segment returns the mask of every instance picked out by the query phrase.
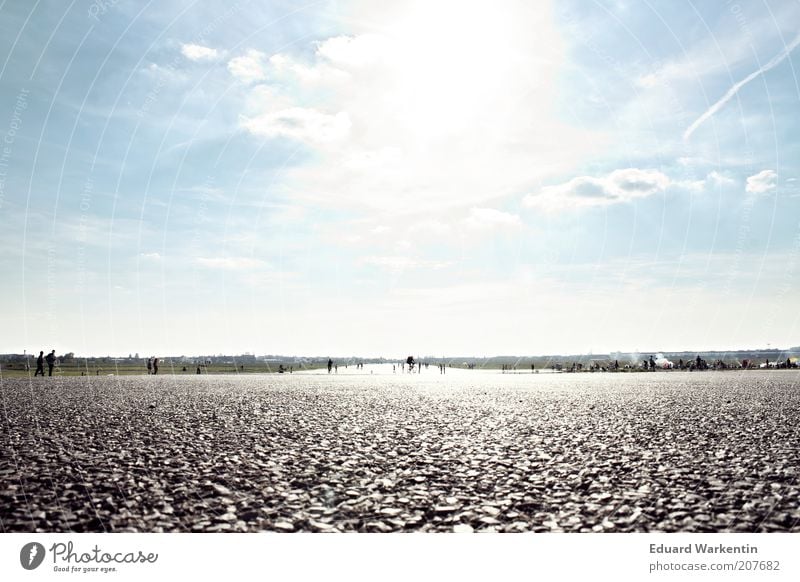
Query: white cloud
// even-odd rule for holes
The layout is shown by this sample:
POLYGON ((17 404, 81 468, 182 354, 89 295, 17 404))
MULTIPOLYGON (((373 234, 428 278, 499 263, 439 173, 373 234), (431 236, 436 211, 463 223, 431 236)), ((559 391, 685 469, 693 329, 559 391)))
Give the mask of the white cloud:
POLYGON ((241 117, 240 122, 243 127, 254 134, 269 138, 284 137, 315 143, 324 143, 340 140, 348 134, 351 124, 350 119, 347 113, 341 112, 331 115, 313 109, 294 107, 263 114, 253 118, 241 117))
POLYGON ((482 230, 512 228, 519 228, 522 224, 519 216, 490 208, 482 208, 474 207, 470 209, 470 215, 463 221, 467 227, 482 230))
POLYGON ((243 270, 258 269, 267 265, 261 260, 248 257, 199 257, 195 259, 195 264, 201 267, 214 269, 227 270, 243 270))
POLYGON ((317 44, 317 54, 336 66, 344 68, 355 68, 378 64, 390 57, 394 47, 390 39, 380 34, 369 33, 356 36, 343 36, 333 37, 317 44))
POLYGON ((747 178, 746 183, 746 191, 749 193, 753 193, 760 194, 775 189, 777 185, 777 175, 775 171, 767 169, 747 178))
POLYGON ((269 60, 269 77, 290 83, 299 82, 305 85, 339 83, 349 78, 349 74, 338 68, 319 62, 310 66, 296 60, 288 55, 279 53, 271 56, 269 60))
POLYGON ((244 56, 236 57, 232 59, 228 62, 228 69, 232 75, 245 82, 260 81, 266 79, 266 65, 265 61, 266 55, 259 51, 250 48, 244 56))
POLYGON ((701 192, 705 191, 710 187, 715 187, 719 188, 732 186, 736 184, 735 180, 717 171, 711 171, 704 179, 696 180, 672 181, 675 186, 683 188, 692 192, 701 192))
POLYGON ((181 52, 184 56, 193 61, 214 60, 219 57, 219 53, 216 49, 195 44, 183 44, 181 47, 181 52))
POLYGON ((708 175, 706 180, 714 185, 719 187, 728 186, 733 186, 737 181, 716 171, 711 171, 708 175))
POLYGON ((600 178, 586 176, 576 177, 565 183, 543 188, 539 193, 526 196, 522 201, 525 206, 555 211, 567 208, 602 206, 627 202, 640 198, 644 198, 665 190, 671 183, 670 178, 658 170, 650 169, 646 170, 634 168, 629 168, 612 171, 609 175, 600 178))
POLYGON ((161 256, 158 252, 152 252, 148 253, 140 253, 139 257, 145 260, 160 261, 162 257, 161 256))

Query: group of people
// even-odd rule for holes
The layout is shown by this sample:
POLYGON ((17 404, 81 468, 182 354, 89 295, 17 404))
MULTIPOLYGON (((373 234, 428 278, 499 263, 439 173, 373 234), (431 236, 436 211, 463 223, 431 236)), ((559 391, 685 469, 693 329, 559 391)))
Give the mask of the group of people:
MULTIPOLYGON (((153 374, 154 375, 158 373, 158 367, 159 361, 157 357, 149 357, 146 363, 148 375, 153 374)), ((200 373, 198 365, 198 373, 200 373)))
POLYGON ((46 356, 44 356, 44 352, 40 350, 40 353, 36 361, 37 363, 37 367, 34 376, 40 375, 44 378, 44 363, 46 362, 48 366, 48 376, 52 376, 54 367, 56 362, 55 350, 53 350, 46 356))

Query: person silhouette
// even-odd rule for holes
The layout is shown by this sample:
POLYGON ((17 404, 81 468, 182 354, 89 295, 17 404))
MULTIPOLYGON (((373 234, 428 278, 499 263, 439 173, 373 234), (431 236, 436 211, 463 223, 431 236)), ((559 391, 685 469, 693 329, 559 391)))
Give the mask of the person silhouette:
POLYGON ((40 353, 36 361, 37 365, 37 367, 34 375, 35 377, 40 374, 43 378, 44 376, 44 368, 43 370, 44 362, 44 358, 43 351, 40 351, 40 353))
POLYGON ((333 367, 333 363, 332 359, 329 358, 327 365, 328 373, 330 374, 333 367))
POLYGON ((45 358, 48 365, 48 376, 52 376, 52 374, 55 362, 56 361, 55 350, 52 350, 45 358))

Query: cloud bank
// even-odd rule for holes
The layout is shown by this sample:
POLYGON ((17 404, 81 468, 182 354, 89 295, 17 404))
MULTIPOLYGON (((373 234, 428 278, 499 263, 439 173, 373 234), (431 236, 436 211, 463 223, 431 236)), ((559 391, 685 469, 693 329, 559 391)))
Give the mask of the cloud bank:
POLYGON ((580 176, 572 179, 565 183, 543 188, 539 193, 526 196, 523 200, 523 204, 528 207, 554 211, 564 209, 605 206, 628 202, 653 195, 665 190, 671 183, 671 179, 659 170, 628 168, 616 170, 603 177, 580 176))

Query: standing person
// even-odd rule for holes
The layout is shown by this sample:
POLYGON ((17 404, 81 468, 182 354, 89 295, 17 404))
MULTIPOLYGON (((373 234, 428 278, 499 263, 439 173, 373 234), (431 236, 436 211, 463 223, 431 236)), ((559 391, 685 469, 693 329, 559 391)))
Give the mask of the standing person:
POLYGON ((158 371, 158 359, 159 358, 155 357, 153 359, 153 374, 156 375, 158 371))
POLYGON ((44 362, 44 358, 43 351, 40 351, 40 353, 36 361, 37 363, 37 367, 34 375, 35 377, 40 374, 43 378, 44 376, 44 368, 43 370, 44 362))
POLYGON ((332 370, 333 366, 333 362, 331 358, 328 359, 327 365, 328 373, 330 374, 332 370))
POLYGON ((45 359, 48 365, 48 376, 52 376, 53 368, 56 360, 55 351, 56 350, 52 350, 46 357, 45 359))
POLYGON ((149 375, 152 373, 152 358, 148 358, 146 364, 148 376, 149 375))

